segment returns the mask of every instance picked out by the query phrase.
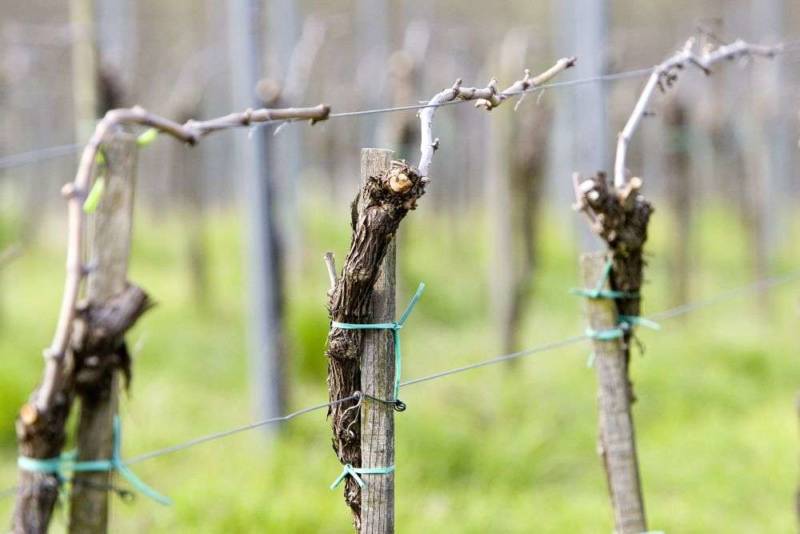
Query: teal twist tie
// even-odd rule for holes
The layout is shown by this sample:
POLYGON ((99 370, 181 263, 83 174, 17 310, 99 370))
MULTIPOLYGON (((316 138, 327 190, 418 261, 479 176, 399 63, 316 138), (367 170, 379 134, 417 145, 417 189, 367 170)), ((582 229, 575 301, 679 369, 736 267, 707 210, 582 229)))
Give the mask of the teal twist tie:
POLYGON ((586 329, 585 335, 592 339, 603 341, 608 341, 622 338, 626 332, 636 326, 641 326, 656 330, 660 330, 661 326, 654 321, 639 316, 619 315, 619 326, 605 330, 595 330, 590 327, 586 329))
MULTIPOLYGON (((656 322, 646 318, 638 316, 624 315, 619 315, 619 326, 610 329, 597 331, 591 328, 587 328, 585 333, 588 338, 603 341, 609 341, 623 338, 626 331, 631 329, 635 326, 641 326, 655 330, 660 330, 661 326, 656 322)), ((592 367, 595 359, 595 353, 591 352, 587 361, 587 367, 592 367)))
POLYGON ((581 288, 576 288, 570 289, 570 293, 592 299, 635 299, 639 298, 639 293, 606 289, 603 287, 610 274, 613 263, 609 258, 606 263, 602 274, 595 288, 591 289, 581 288))
POLYGON ((585 332, 586 336, 592 339, 602 341, 609 341, 622 338, 624 335, 624 331, 622 327, 617 327, 605 330, 595 330, 590 327, 588 327, 585 332))
POLYGON ((624 325, 628 325, 628 328, 632 328, 634 326, 641 326, 655 330, 661 330, 661 325, 654 321, 641 316, 621 315, 620 314, 619 319, 620 323, 624 325))
POLYGON ((394 466, 385 467, 361 468, 355 468, 350 464, 345 464, 341 473, 331 485, 329 489, 333 490, 340 485, 343 480, 348 476, 351 476, 362 489, 366 486, 366 482, 358 475, 381 474, 392 474, 395 470, 394 466))
POLYGON ((48 473, 54 474, 61 480, 68 480, 65 474, 69 472, 106 472, 117 471, 131 484, 134 489, 161 504, 167 506, 172 504, 171 499, 160 494, 146 484, 129 469, 121 457, 121 426, 119 417, 115 416, 113 422, 113 450, 111 459, 107 460, 76 461, 77 454, 73 451, 67 452, 56 458, 40 459, 25 457, 19 457, 17 463, 19 468, 29 472, 48 473))
POLYGON ((401 352, 400 331, 404 325, 413 309, 420 298, 425 288, 425 283, 420 283, 416 292, 412 298, 398 321, 387 323, 359 324, 333 321, 332 326, 337 328, 349 330, 388 330, 392 331, 394 340, 395 364, 395 376, 393 392, 393 401, 398 402, 400 384, 402 360, 401 352))

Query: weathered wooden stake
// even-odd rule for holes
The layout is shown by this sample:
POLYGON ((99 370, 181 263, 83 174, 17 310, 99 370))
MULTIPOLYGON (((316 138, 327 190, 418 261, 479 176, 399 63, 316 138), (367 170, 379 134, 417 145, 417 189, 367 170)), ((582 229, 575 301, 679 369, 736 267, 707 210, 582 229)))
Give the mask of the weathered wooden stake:
MULTIPOLYGON (((362 468, 380 468, 394 465, 394 410, 392 405, 374 400, 364 396, 361 406, 361 446, 362 468)), ((395 373, 393 332, 386 330, 368 330, 364 332, 361 360, 361 391, 366 395, 385 400, 392 399, 395 373)), ((362 475, 367 484, 362 491, 360 533, 365 534, 386 534, 394 532, 394 473, 373 475, 362 475)), ((386 323, 395 321, 396 239, 389 244, 373 289, 369 323, 386 323)), ((380 176, 388 173, 393 152, 389 150, 368 148, 361 151, 361 179, 364 184, 370 176, 380 176)))
MULTIPOLYGON (((332 258, 326 260, 332 285, 329 295, 329 310, 332 323, 327 342, 329 400, 334 403, 329 410, 333 432, 333 446, 340 463, 355 469, 367 467, 390 468, 393 464, 392 406, 382 402, 372 402, 363 395, 371 395, 381 400, 392 400, 394 371, 391 342, 392 331, 343 328, 336 323, 370 324, 377 320, 390 322, 394 320, 394 238, 400 223, 424 193, 426 181, 418 171, 401 161, 390 161, 391 151, 364 150, 361 167, 363 182, 352 206, 351 218, 352 236, 349 250, 344 262, 339 279, 334 279, 332 258), (363 412, 358 408, 360 403, 365 407, 363 412), (362 427, 367 434, 362 438, 362 427)), ((356 479, 349 475, 342 478, 345 502, 352 509, 354 526, 358 532, 393 532, 392 510, 393 475, 364 473, 367 486, 363 491, 356 479), (366 511, 362 515, 362 503, 366 511)))
MULTIPOLYGON (((96 210, 89 240, 93 267, 87 279, 87 298, 93 302, 105 302, 124 291, 127 286, 127 274, 133 222, 133 208, 138 149, 135 136, 118 132, 104 147, 105 156, 108 163, 103 196, 96 210)), ((117 352, 93 356, 97 370, 90 375, 92 381, 85 383, 79 380, 77 389, 80 406, 77 433, 78 461, 112 458, 113 418, 117 412, 120 364, 125 362, 103 362, 101 358, 118 358, 117 352)), ((69 532, 74 533, 105 533, 108 528, 108 509, 110 472, 75 473, 71 497, 69 532)), ((86 366, 91 363, 91 357, 86 360, 86 366)))
MULTIPOLYGON (((627 357, 623 339, 600 340, 593 339, 594 363, 598 381, 598 403, 599 417, 598 450, 603 460, 613 507, 617 534, 639 534, 647 530, 639 473, 631 405, 632 400, 629 386, 627 357)), ((586 310, 590 328, 596 332, 618 328, 619 321, 615 301, 608 299, 587 299, 586 310)), ((607 259, 605 252, 581 255, 581 269, 584 287, 594 288, 603 277, 607 259)), ((606 279, 604 289, 611 289, 606 279)))

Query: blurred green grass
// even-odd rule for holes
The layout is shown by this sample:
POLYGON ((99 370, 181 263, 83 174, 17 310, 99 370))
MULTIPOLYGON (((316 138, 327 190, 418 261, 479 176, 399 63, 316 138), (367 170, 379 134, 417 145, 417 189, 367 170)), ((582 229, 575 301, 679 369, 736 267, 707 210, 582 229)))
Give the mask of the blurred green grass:
MULTIPOLYGON (((796 337, 800 284, 771 292, 769 315, 760 315, 752 294, 667 322, 661 332, 641 331, 646 354, 635 357, 632 372, 638 398, 635 415, 650 528, 672 532, 787 532, 792 531, 797 452, 794 398, 800 382, 796 337)), ((595 449, 594 376, 585 364, 589 347, 583 344, 407 388, 402 396, 410 408, 397 418, 397 523, 399 532, 610 532, 612 528, 604 477, 595 449)), ((123 410, 126 454, 130 456, 253 420, 248 386, 239 223, 230 213, 211 214, 208 241, 211 288, 207 308, 196 307, 184 262, 185 231, 178 213, 164 221, 142 209, 138 214, 131 277, 159 301, 128 337, 135 350, 135 377, 123 410)), ((328 424, 322 411, 286 423, 278 440, 266 441, 264 432, 253 431, 137 465, 135 471, 150 484, 176 500, 168 509, 140 497, 132 506, 114 500, 112 532, 350 532, 350 520, 339 493, 327 490, 340 469, 331 450, 328 424)), ((463 214, 459 222, 444 220, 431 203, 407 218, 400 240, 400 303, 422 279, 429 287, 403 333, 406 379, 497 355, 488 309, 486 227, 480 212, 463 214)), ((59 234, 48 234, 0 274, 0 488, 15 483, 13 417, 40 375, 42 350, 52 332, 63 280, 63 253, 59 234)), ((341 264, 348 242, 348 206, 335 208, 312 198, 304 210, 306 255, 287 280, 293 408, 325 400, 326 277, 321 259, 323 251, 335 250, 341 264)), ((522 337, 524 347, 573 335, 583 330, 581 302, 566 293, 576 282, 576 253, 569 223, 550 215, 543 226, 540 258, 522 337)), ((692 287, 694 299, 709 296, 752 279, 742 228, 730 212, 709 206, 694 226, 692 287)), ((646 313, 673 305, 667 266, 670 220, 661 210, 654 216, 645 298, 646 313)), ((776 255, 775 272, 787 272, 800 267, 799 251, 787 247, 776 255)), ((11 499, 0 500, 0 516, 9 517, 11 499)), ((798 227, 784 233, 784 243, 797 242, 798 227)), ((64 530, 65 518, 57 511, 53 532, 64 530)))

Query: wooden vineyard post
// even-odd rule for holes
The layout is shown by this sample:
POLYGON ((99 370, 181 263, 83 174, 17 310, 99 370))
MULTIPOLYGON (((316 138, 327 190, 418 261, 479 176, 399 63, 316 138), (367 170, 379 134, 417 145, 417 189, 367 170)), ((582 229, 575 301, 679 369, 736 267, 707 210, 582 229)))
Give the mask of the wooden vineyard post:
POLYGON ((635 398, 629 377, 630 349, 634 325, 647 323, 640 315, 641 302, 640 293, 644 277, 645 258, 643 248, 647 239, 649 221, 654 208, 641 192, 643 183, 641 178, 630 175, 627 165, 628 148, 657 88, 665 89, 675 83, 679 71, 690 65, 696 66, 709 74, 713 65, 724 60, 748 56, 774 57, 779 48, 748 44, 741 40, 715 48, 703 47, 700 51, 694 38, 690 38, 680 50, 652 69, 651 73, 624 127, 618 136, 612 183, 603 172, 584 180, 576 173, 572 176, 576 200, 574 209, 584 212, 592 229, 607 245, 608 253, 583 256, 581 263, 583 277, 588 289, 580 292, 589 299, 587 306, 590 328, 586 335, 593 338, 598 380, 599 431, 599 447, 604 461, 615 517, 617 534, 646 532, 645 516, 637 461, 633 423, 630 406, 635 398))
POLYGON ((393 467, 394 455, 393 410, 395 369, 393 353, 395 263, 394 238, 401 222, 425 192, 426 179, 415 169, 402 161, 391 161, 391 150, 364 149, 362 155, 360 191, 352 205, 351 220, 352 236, 350 246, 338 279, 331 254, 326 256, 332 287, 329 293, 329 313, 331 322, 327 343, 329 399, 334 451, 344 470, 331 487, 344 486, 344 500, 352 511, 354 528, 361 533, 390 533, 394 531, 393 507, 394 487, 393 467))
MULTIPOLYGON (((586 298, 586 309, 590 332, 593 336, 594 366, 596 370, 598 385, 598 410, 599 414, 598 451, 602 457, 615 516, 616 532, 620 534, 639 534, 647 530, 638 466, 628 373, 627 354, 622 336, 605 338, 601 333, 614 331, 620 328, 617 307, 613 299, 601 298, 586 298)), ((584 287, 610 289, 606 275, 607 255, 603 253, 581 255, 581 269, 584 287), (603 287, 597 284, 603 280, 603 287)))
POLYGON ((329 293, 329 314, 331 321, 326 347, 328 362, 328 385, 334 450, 344 469, 331 488, 344 482, 344 500, 352 511, 354 526, 361 533, 394 533, 394 464, 393 408, 402 409, 396 397, 391 341, 410 310, 406 310, 399 324, 394 322, 394 238, 402 220, 416 205, 430 179, 428 173, 439 140, 433 136, 433 118, 436 109, 445 103, 459 99, 476 100, 476 105, 487 110, 492 109, 519 92, 541 85, 575 63, 575 58, 562 58, 553 67, 533 78, 526 69, 523 77, 503 92, 498 92, 494 81, 484 89, 463 87, 461 80, 433 96, 420 112, 420 162, 416 169, 403 161, 391 161, 391 151, 367 149, 362 153, 361 186, 351 210, 352 235, 348 253, 338 280, 331 255, 325 255, 332 287, 329 293), (379 319, 391 320, 388 324, 370 323, 379 319), (382 332, 379 336, 365 331, 372 329, 382 332), (373 340, 365 347, 366 339, 373 340))
MULTIPOLYGON (((366 330, 364 334, 361 359, 361 391, 364 395, 361 404, 361 446, 362 468, 381 468, 394 465, 395 438, 394 433, 394 406, 373 399, 392 400, 395 374, 393 332, 389 330, 366 330)), ((386 534, 394 532, 394 473, 371 475, 362 475, 367 485, 362 490, 361 515, 361 534, 386 534)), ((389 243, 373 289, 371 300, 371 314, 367 323, 390 323, 395 320, 396 238, 389 243)), ((389 171, 393 152, 389 150, 368 148, 361 151, 361 180, 363 185, 370 176, 381 176, 389 171)))
MULTIPOLYGON (((133 204, 138 151, 136 138, 129 134, 117 133, 103 146, 107 165, 106 176, 97 178, 105 181, 104 191, 96 210, 89 237, 90 258, 94 260, 87 281, 87 296, 90 302, 103 303, 123 292, 127 286, 127 274, 133 222, 133 204)), ((78 374, 76 391, 80 402, 77 432, 78 462, 111 458, 113 450, 113 420, 117 412, 120 372, 129 373, 126 348, 122 346, 109 347, 110 351, 89 356, 84 361, 85 370, 78 374)), ((81 472, 75 474, 71 497, 69 529, 70 533, 105 533, 108 528, 108 504, 111 473, 107 472, 81 472)))

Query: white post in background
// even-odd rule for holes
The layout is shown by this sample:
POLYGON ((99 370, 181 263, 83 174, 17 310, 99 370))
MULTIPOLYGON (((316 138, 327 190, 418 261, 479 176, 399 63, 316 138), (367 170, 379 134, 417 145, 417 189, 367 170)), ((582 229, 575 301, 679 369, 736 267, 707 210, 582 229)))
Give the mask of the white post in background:
MULTIPOLYGON (((556 197, 561 205, 570 205, 573 195, 570 177, 574 170, 584 175, 591 175, 600 170, 611 172, 610 150, 613 144, 609 135, 609 121, 607 111, 607 91, 605 83, 592 83, 561 92, 556 97, 555 132, 551 153, 550 174, 555 181, 556 197)), ((554 0, 554 8, 556 15, 557 38, 555 44, 557 55, 573 55, 579 58, 574 69, 574 78, 584 78, 604 75, 607 69, 608 41, 608 0, 554 0)), ((586 250, 597 248, 601 243, 578 218, 573 218, 581 237, 581 249, 586 250)))
MULTIPOLYGON (((248 315, 252 381, 258 418, 269 418, 284 413, 285 403, 282 326, 280 261, 278 257, 276 229, 272 205, 270 176, 268 172, 265 136, 272 134, 268 128, 256 127, 248 132, 237 132, 235 142, 234 172, 239 176, 245 212, 248 315)), ((230 45, 231 74, 233 109, 245 109, 256 106, 256 85, 263 67, 261 29, 264 23, 261 0, 230 0, 228 4, 228 37, 230 45)))
MULTIPOLYGON (((296 124, 287 124, 278 135, 274 135, 274 128, 267 128, 270 134, 264 137, 269 146, 268 153, 280 156, 270 158, 268 163, 270 174, 273 178, 277 220, 281 231, 279 236, 281 249, 285 253, 286 265, 293 267, 300 267, 302 259, 302 227, 300 223, 299 188, 301 171, 300 156, 303 138, 301 128, 296 124)), ((303 105, 287 82, 294 61, 293 54, 299 39, 299 25, 296 0, 270 0, 268 4, 267 23, 269 30, 267 35, 268 63, 267 73, 278 85, 280 96, 277 101, 282 108, 303 105)))
MULTIPOLYGON (((761 183, 761 207, 765 218, 763 237, 766 241, 767 263, 778 246, 777 242, 781 233, 779 229, 784 227, 786 203, 782 201, 787 195, 796 174, 789 171, 796 140, 790 138, 789 120, 794 120, 793 114, 786 111, 797 108, 787 97, 784 61, 753 62, 751 75, 754 81, 754 91, 756 120, 759 125, 757 151, 759 159, 758 166, 761 183)), ((778 45, 786 36, 784 30, 786 26, 785 21, 788 16, 785 0, 751 0, 752 40, 778 45)))

